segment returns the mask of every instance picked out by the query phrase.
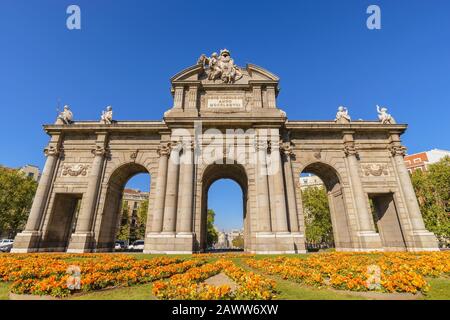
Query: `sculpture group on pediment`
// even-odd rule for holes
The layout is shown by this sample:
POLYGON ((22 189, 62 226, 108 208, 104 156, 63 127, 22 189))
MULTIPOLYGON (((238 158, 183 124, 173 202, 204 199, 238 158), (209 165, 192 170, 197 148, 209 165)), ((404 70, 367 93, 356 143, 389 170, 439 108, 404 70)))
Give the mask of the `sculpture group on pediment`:
POLYGON ((227 49, 220 50, 220 56, 216 52, 212 53, 211 57, 208 57, 204 54, 201 55, 196 64, 202 65, 208 77, 208 79, 214 81, 218 79, 221 79, 223 83, 233 83, 238 80, 242 78, 243 74, 239 67, 235 64, 233 59, 231 58, 230 53, 227 49))

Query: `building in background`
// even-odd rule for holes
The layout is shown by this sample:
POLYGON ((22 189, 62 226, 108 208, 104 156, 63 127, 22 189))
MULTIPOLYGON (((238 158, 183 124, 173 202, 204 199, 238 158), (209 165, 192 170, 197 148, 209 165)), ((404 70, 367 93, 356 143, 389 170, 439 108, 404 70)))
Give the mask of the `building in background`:
POLYGON ((428 165, 432 164, 437 162, 446 156, 450 156, 450 151, 437 149, 433 149, 431 150, 404 156, 405 165, 410 173, 414 172, 416 170, 426 171, 428 169, 428 165))
POLYGON ((9 170, 22 172, 26 177, 30 177, 31 178, 37 182, 39 182, 40 176, 41 175, 39 167, 32 165, 28 164, 24 166, 19 168, 13 168, 0 165, 0 167, 4 168, 9 170))
POLYGON ((215 228, 218 234, 218 240, 216 244, 214 246, 215 249, 242 249, 233 245, 233 240, 240 236, 243 237, 243 230, 241 229, 234 229, 228 232, 223 231, 219 231, 219 230, 216 226, 215 228))
POLYGON ((19 171, 23 172, 27 177, 29 177, 38 182, 40 178, 40 170, 37 166, 28 164, 19 169, 19 171))
POLYGON ((122 217, 120 220, 120 226, 129 226, 129 233, 131 241, 137 240, 134 235, 136 235, 136 230, 139 226, 139 222, 138 211, 141 206, 143 202, 149 199, 149 193, 145 192, 135 189, 124 189, 122 201, 122 217))
POLYGON ((317 176, 312 174, 308 174, 300 176, 300 185, 302 190, 312 187, 323 187, 323 183, 321 179, 317 176))

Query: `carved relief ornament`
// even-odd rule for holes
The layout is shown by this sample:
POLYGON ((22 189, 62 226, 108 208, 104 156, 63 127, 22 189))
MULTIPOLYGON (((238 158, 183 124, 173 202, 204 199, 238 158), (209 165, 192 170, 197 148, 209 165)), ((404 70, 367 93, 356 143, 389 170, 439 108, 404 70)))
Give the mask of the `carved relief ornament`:
POLYGON ((87 174, 88 165, 78 164, 74 164, 70 165, 63 165, 62 175, 64 176, 68 176, 68 175, 73 177, 80 176, 86 176, 87 174))
POLYGON ((387 164, 373 163, 369 163, 371 164, 363 164, 362 166, 363 172, 365 176, 376 176, 389 175, 387 164))

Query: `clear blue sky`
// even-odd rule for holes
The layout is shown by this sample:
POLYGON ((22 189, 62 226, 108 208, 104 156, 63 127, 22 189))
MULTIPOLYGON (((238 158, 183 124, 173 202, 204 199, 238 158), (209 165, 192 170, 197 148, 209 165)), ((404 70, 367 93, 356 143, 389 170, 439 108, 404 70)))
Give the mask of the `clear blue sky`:
MULTIPOLYGON (((48 140, 40 125, 55 121, 57 100, 72 107, 76 119, 97 119, 104 106, 112 104, 117 120, 159 119, 172 103, 169 78, 182 69, 195 63, 201 53, 209 54, 225 47, 230 50, 237 64, 244 65, 249 62, 262 66, 281 77, 281 88, 278 103, 291 119, 333 119, 337 106, 343 104, 348 107, 353 118, 376 119, 375 104, 386 105, 397 120, 410 126, 403 139, 410 153, 433 148, 450 149, 449 131, 450 113, 450 0, 371 1, 353 0, 331 1, 159 1, 51 0, 44 1, 0 0, 0 6, 0 164, 15 167, 30 163, 42 167, 45 160, 42 151, 48 140), (378 4, 382 11, 382 29, 374 31, 366 29, 366 8, 371 4, 378 4), (82 29, 71 31, 66 28, 66 7, 74 3, 81 7, 82 29)), ((227 194, 213 198, 218 216, 239 210, 238 201, 230 201, 227 194)), ((145 189, 142 179, 136 178, 133 186, 145 189)), ((233 186, 225 183, 224 188, 233 186)))

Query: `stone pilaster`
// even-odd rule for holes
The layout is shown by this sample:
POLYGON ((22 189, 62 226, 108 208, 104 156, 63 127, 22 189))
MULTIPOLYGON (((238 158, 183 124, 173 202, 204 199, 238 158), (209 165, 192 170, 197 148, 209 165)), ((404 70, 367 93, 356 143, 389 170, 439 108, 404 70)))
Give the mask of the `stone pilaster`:
POLYGON ((270 108, 276 108, 276 96, 275 87, 271 86, 269 86, 266 88, 267 94, 267 107, 270 108))
POLYGON ((400 137, 396 134, 391 134, 391 144, 389 148, 391 153, 394 165, 397 172, 398 179, 408 213, 409 220, 411 224, 413 243, 407 243, 407 249, 410 251, 434 251, 438 250, 438 242, 434 234, 430 232, 426 229, 417 199, 412 184, 409 173, 404 162, 404 156, 407 149, 400 144, 400 137))
POLYGON ((270 174, 273 174, 274 194, 272 198, 274 202, 275 213, 274 211, 276 224, 273 231, 284 233, 288 233, 288 227, 287 214, 285 192, 284 188, 283 169, 282 158, 281 160, 280 152, 279 143, 271 143, 271 170, 270 174))
POLYGON ((192 234, 192 222, 193 204, 194 182, 194 143, 185 143, 183 147, 183 154, 181 160, 181 177, 180 190, 182 190, 181 199, 179 209, 179 230, 176 230, 180 233, 188 234, 192 234))
POLYGON ((103 167, 106 153, 106 143, 107 135, 102 133, 98 134, 96 148, 92 150, 94 157, 90 172, 86 191, 83 196, 80 210, 75 231, 71 237, 67 252, 89 252, 93 250, 93 237, 92 224, 97 206, 99 186, 101 180, 103 167))
POLYGON ((188 100, 186 104, 185 105, 184 115, 187 116, 198 116, 198 111, 197 107, 198 103, 198 89, 197 85, 192 85, 189 87, 188 96, 188 100))
POLYGON ((267 163, 267 154, 268 146, 267 141, 257 141, 256 147, 257 151, 257 157, 255 175, 256 173, 257 189, 257 196, 258 218, 259 223, 258 227, 258 231, 267 233, 272 231, 271 226, 270 204, 269 199, 269 188, 268 184, 267 163))
POLYGON ((292 163, 291 159, 293 155, 292 149, 291 148, 290 143, 284 143, 282 151, 284 155, 284 169, 286 185, 286 191, 288 206, 289 220, 290 232, 299 232, 299 228, 297 207, 295 191, 295 186, 293 176, 292 167, 292 163))
POLYGON ((41 237, 40 225, 44 216, 44 213, 47 202, 60 152, 57 146, 49 145, 44 151, 47 158, 39 183, 25 229, 25 230, 17 235, 14 242, 14 246, 11 252, 33 252, 38 251, 39 242, 41 237))
POLYGON ((176 86, 178 87, 175 87, 174 98, 174 104, 173 108, 176 109, 182 109, 183 105, 184 95, 184 87, 180 86, 176 86))
POLYGON ((253 97, 254 107, 257 108, 262 108, 262 93, 261 86, 254 86, 253 89, 253 97))
MULTIPOLYGON (((153 210, 152 220, 150 228, 151 232, 162 232, 163 222, 164 206, 166 190, 167 180, 167 176, 168 158, 170 151, 170 145, 161 145, 158 151, 159 157, 159 161, 157 181, 157 188, 155 200, 153 210)), ((149 210, 151 207, 149 205, 149 210)))
POLYGON ((346 157, 348 168, 348 173, 351 183, 355 207, 355 211, 358 221, 358 225, 357 236, 359 237, 361 244, 360 246, 364 249, 371 250, 382 250, 382 245, 380 235, 375 231, 372 214, 369 211, 368 198, 364 191, 359 173, 359 165, 357 157, 357 150, 356 150, 353 138, 353 133, 344 133, 344 152, 346 157))
POLYGON ((180 146, 179 144, 170 149, 170 156, 168 165, 167 176, 167 182, 165 200, 165 202, 163 228, 163 233, 170 233, 174 234, 176 227, 176 219, 177 207, 178 193, 179 173, 180 151, 180 146))

